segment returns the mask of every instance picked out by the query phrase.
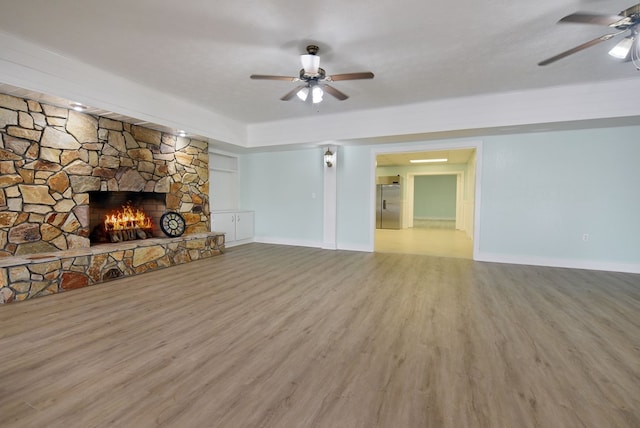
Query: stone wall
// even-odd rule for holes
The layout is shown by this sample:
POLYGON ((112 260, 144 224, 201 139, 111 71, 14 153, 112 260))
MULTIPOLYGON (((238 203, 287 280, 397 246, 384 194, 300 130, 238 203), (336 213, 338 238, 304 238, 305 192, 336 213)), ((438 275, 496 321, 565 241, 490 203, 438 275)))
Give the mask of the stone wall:
POLYGON ((177 136, 101 117, 97 117, 67 109, 0 94, 0 257, 13 256, 89 247, 89 191, 146 191, 166 194, 167 210, 181 212, 187 223, 186 234, 209 231, 208 170, 207 142, 177 136))

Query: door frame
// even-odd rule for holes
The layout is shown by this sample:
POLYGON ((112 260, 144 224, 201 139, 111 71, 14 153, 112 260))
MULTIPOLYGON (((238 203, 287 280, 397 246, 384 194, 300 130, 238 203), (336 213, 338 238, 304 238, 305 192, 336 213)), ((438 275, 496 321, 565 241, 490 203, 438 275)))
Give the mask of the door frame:
POLYGON ((370 214, 370 235, 369 252, 375 252, 375 234, 376 226, 375 217, 376 213, 374 208, 376 195, 376 160, 378 155, 389 153, 403 153, 466 149, 475 149, 476 153, 475 182, 474 200, 473 251, 472 259, 475 260, 480 251, 481 237, 481 200, 482 178, 482 140, 469 140, 471 141, 447 142, 427 142, 408 144, 395 144, 391 147, 384 145, 377 147, 373 147, 370 152, 370 202, 369 206, 370 214))

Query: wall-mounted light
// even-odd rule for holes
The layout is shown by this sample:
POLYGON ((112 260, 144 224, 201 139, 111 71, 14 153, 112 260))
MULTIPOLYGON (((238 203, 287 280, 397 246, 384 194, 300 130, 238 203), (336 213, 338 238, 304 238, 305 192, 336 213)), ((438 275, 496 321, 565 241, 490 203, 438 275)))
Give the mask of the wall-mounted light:
POLYGON ((334 158, 334 154, 328 147, 326 151, 324 154, 324 161, 327 167, 331 167, 333 166, 334 158))

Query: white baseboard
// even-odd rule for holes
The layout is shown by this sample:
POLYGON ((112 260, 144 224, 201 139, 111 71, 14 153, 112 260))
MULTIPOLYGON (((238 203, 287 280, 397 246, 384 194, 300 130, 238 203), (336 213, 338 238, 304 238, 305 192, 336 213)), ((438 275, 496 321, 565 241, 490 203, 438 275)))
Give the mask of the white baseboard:
POLYGON ((255 237, 254 242, 260 243, 281 245, 298 246, 308 247, 315 248, 323 248, 323 243, 320 241, 308 241, 302 240, 288 239, 269 237, 255 237))
MULTIPOLYGON (((477 252, 474 256, 474 261, 523 265, 566 268, 618 272, 640 274, 640 264, 612 262, 588 260, 562 259, 530 256, 508 255, 482 252, 477 252)), ((226 247, 232 247, 252 242, 269 244, 297 246, 326 249, 329 250, 339 250, 363 252, 373 252, 374 250, 368 245, 351 244, 327 245, 318 241, 312 241, 296 240, 268 237, 255 237, 257 238, 247 240, 230 242, 225 244, 226 247)))
POLYGON ((478 252, 474 256, 474 261, 515 264, 578 269, 632 273, 640 274, 640 264, 632 263, 624 263, 589 260, 563 259, 529 256, 521 256, 498 254, 478 252))
POLYGON ((254 239, 244 239, 246 240, 242 240, 227 242, 225 242, 225 248, 229 248, 249 243, 254 242, 254 239))
POLYGON ((373 248, 369 245, 351 244, 340 244, 337 249, 346 251, 367 252, 374 252, 373 248))
POLYGON ((339 250, 363 252, 373 252, 373 248, 369 245, 351 244, 340 244, 326 243, 314 241, 308 241, 287 239, 261 236, 254 238, 253 242, 280 245, 299 246, 332 250, 339 250))

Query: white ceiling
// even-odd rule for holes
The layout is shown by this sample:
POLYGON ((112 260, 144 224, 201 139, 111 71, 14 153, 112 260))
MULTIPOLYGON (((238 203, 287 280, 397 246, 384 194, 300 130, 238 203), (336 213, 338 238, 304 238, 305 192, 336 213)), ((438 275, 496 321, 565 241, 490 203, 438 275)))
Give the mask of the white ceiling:
POLYGON ((258 123, 484 94, 560 86, 569 84, 633 78, 640 75, 632 65, 612 59, 606 53, 619 39, 611 40, 545 67, 536 66, 539 61, 608 32, 608 28, 576 24, 556 24, 559 18, 578 10, 609 14, 618 12, 632 5, 635 0, 484 0, 459 0, 455 2, 415 0, 360 0, 315 2, 283 0, 258 1, 150 0, 37 0, 21 1, 1 0, 0 27, 3 31, 40 45, 57 54, 87 63, 130 80, 182 98, 223 116, 245 123, 258 123), (330 74, 363 71, 375 72, 374 80, 336 82, 334 86, 351 96, 347 101, 338 101, 328 96, 317 106, 306 105, 295 99, 284 103, 278 99, 296 85, 290 82, 249 80, 251 74, 297 75, 300 65, 298 56, 310 42, 320 46, 321 66, 330 74))

